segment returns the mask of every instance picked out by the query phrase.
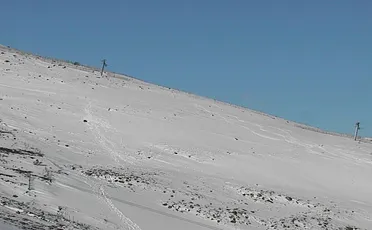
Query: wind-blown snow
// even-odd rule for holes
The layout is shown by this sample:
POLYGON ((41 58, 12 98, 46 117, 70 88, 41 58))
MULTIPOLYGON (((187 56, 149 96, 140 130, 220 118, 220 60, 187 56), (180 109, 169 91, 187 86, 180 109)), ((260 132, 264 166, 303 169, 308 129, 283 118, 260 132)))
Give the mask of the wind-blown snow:
POLYGON ((132 230, 185 229, 372 229, 372 145, 365 142, 356 142, 347 137, 326 134, 302 128, 297 124, 281 119, 223 103, 154 85, 109 72, 102 77, 98 71, 61 62, 43 59, 1 47, 0 62, 0 201, 0 221, 20 228, 47 229, 68 226, 72 229, 128 229, 132 230), (33 190, 28 191, 28 174, 33 175, 33 190))

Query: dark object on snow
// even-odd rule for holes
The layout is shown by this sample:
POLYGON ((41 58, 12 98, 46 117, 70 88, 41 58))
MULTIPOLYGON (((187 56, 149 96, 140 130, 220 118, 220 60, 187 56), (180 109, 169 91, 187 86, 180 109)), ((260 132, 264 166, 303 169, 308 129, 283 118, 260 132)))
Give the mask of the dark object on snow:
POLYGON ((103 75, 104 69, 104 68, 108 66, 106 62, 106 59, 103 59, 102 62, 103 63, 101 71, 101 77, 103 75))

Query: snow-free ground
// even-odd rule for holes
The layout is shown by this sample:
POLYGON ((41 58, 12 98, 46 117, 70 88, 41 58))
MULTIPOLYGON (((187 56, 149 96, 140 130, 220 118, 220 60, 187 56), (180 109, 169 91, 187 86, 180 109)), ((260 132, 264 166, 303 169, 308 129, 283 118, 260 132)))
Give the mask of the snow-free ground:
POLYGON ((289 121, 209 99, 146 83, 118 74, 106 73, 101 77, 99 71, 58 61, 49 60, 26 54, 0 46, 0 226, 14 226, 20 229, 109 229, 152 230, 175 229, 179 230, 238 229, 372 229, 372 143, 358 142, 349 137, 322 133, 289 121), (29 190, 29 178, 31 174, 31 190, 29 190))

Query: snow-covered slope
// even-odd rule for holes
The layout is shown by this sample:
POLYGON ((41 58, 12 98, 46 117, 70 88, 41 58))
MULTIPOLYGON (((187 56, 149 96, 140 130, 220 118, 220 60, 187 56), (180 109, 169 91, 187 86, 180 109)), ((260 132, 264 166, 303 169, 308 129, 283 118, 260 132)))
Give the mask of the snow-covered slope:
POLYGON ((65 63, 41 59, 2 47, 0 57, 0 201, 0 221, 26 229, 57 229, 67 225, 72 229, 140 229, 144 230, 171 229, 320 229, 372 229, 372 144, 355 142, 350 138, 320 133, 301 128, 291 122, 234 106, 149 84, 130 78, 109 73, 102 77, 99 72, 65 63), (29 174, 31 174, 31 190, 29 191, 29 174))

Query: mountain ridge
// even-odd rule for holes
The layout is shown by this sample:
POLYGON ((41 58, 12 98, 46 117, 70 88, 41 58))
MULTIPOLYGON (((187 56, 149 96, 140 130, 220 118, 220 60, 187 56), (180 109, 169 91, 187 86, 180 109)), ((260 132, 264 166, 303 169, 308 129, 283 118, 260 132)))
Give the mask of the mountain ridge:
MULTIPOLYGON (((188 95, 194 97, 211 100, 219 103, 224 104, 241 109, 247 110, 264 116, 267 116, 273 119, 281 119, 290 122, 294 125, 304 129, 311 130, 315 132, 323 133, 323 134, 339 136, 350 138, 354 138, 352 134, 331 131, 303 123, 286 119, 286 118, 266 113, 266 112, 256 110, 240 105, 224 101, 214 99, 210 97, 198 95, 197 94, 174 88, 172 88, 154 83, 151 83, 144 80, 127 74, 109 71, 105 71, 107 77, 117 78, 124 80, 133 80, 141 82, 146 84, 153 85, 161 88, 165 90, 171 90, 188 95)), ((85 71, 93 71, 101 72, 100 68, 92 66, 81 64, 76 65, 73 62, 51 57, 47 57, 39 55, 34 54, 29 52, 25 52, 19 49, 7 46, 0 44, 0 48, 4 50, 11 51, 15 52, 22 55, 29 55, 47 62, 59 62, 70 67, 85 71)), ((358 140, 368 143, 371 142, 369 137, 365 137, 358 140)))

